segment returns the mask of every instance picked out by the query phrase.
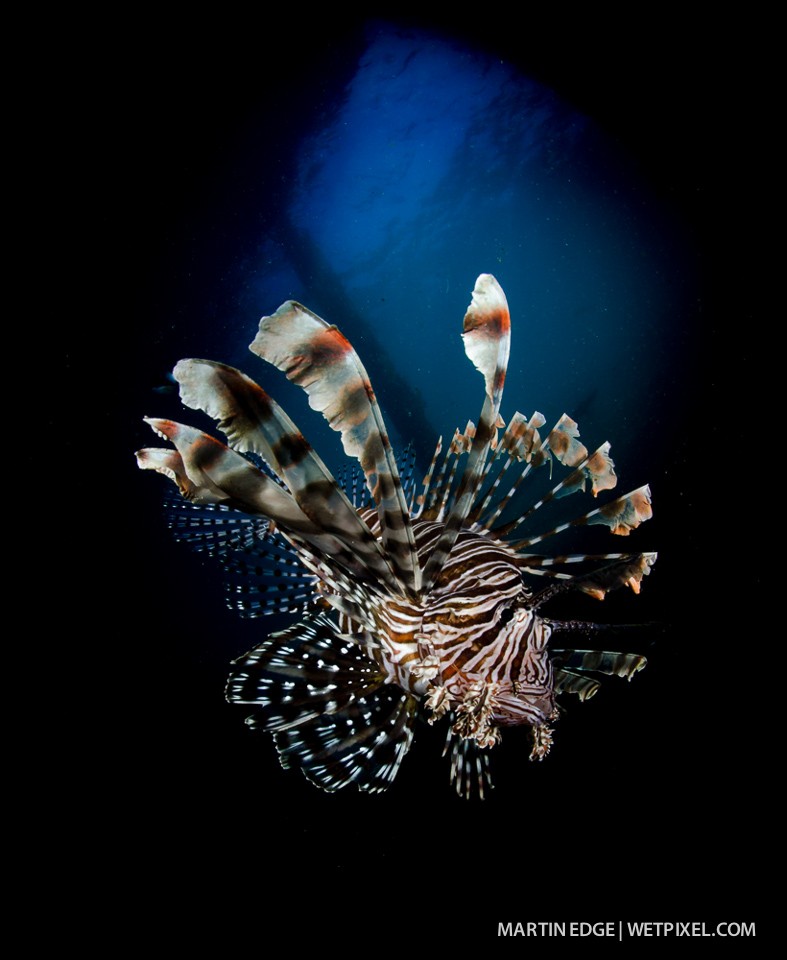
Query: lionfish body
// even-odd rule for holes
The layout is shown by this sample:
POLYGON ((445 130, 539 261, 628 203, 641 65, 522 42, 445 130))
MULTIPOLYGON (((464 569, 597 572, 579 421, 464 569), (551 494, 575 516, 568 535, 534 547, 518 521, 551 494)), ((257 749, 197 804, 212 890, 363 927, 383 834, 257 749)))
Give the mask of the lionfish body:
POLYGON ((531 758, 542 759, 550 749, 559 693, 570 692, 585 700, 599 688, 595 673, 631 677, 646 664, 640 655, 575 649, 556 644, 561 634, 592 633, 598 625, 550 620, 539 611, 553 595, 573 588, 597 598, 624 584, 636 591, 657 556, 652 553, 547 556, 530 549, 549 537, 575 527, 598 523, 623 536, 651 516, 649 488, 643 487, 541 533, 526 535, 523 528, 542 505, 590 487, 593 496, 616 485, 608 443, 591 454, 579 441, 576 423, 565 414, 543 439, 544 416, 514 414, 506 426, 499 414, 511 338, 506 298, 492 275, 479 276, 464 322, 464 350, 485 379, 485 397, 478 423, 456 432, 444 458, 440 440, 420 495, 416 496, 411 456, 397 465, 368 376, 351 346, 339 331, 291 300, 262 320, 251 349, 308 392, 310 402, 341 435, 345 452, 359 461, 366 488, 359 497, 355 475, 339 484, 285 413, 257 384, 233 368, 202 360, 182 360, 174 370, 183 403, 215 418, 228 443, 172 421, 148 420, 176 449, 144 449, 137 454, 140 467, 158 470, 176 482, 184 499, 170 508, 175 535, 220 558, 227 574, 230 604, 249 617, 280 611, 299 612, 300 619, 234 662, 226 698, 251 710, 247 723, 272 733, 283 765, 299 767, 312 782, 329 791, 354 783, 362 790, 379 791, 389 786, 410 746, 419 717, 446 724, 453 782, 465 797, 489 784, 488 753, 507 726, 528 725, 533 735, 531 758), (546 495, 516 515, 523 481, 536 469, 556 462, 570 471, 546 495))

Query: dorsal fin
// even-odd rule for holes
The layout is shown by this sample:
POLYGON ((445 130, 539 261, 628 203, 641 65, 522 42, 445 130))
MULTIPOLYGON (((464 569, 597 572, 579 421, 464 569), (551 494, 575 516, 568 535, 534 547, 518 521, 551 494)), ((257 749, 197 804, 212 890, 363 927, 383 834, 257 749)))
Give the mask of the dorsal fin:
POLYGON ((485 400, 463 476, 443 532, 426 566, 424 573, 424 589, 428 591, 439 573, 453 546, 474 501, 483 473, 486 457, 496 431, 510 348, 510 317, 506 298, 496 279, 491 274, 482 274, 477 279, 470 304, 464 319, 463 337, 466 354, 485 378, 485 400))
POLYGON ((601 524, 607 526, 613 534, 626 536, 643 522, 652 517, 651 494, 649 486, 645 485, 573 520, 559 525, 539 535, 509 543, 515 550, 520 551, 574 526, 601 524))
MULTIPOLYGON (((198 503, 223 503, 251 514, 263 515, 274 521, 296 541, 314 548, 320 555, 330 557, 356 576, 373 581, 391 573, 377 550, 364 549, 361 542, 347 541, 340 526, 334 524, 335 532, 315 523, 302 510, 290 493, 243 457, 214 438, 194 428, 165 419, 145 419, 156 433, 174 444, 185 476, 195 494, 189 498, 198 503)), ((161 470, 161 454, 141 450, 137 457, 140 468, 161 470)), ((376 547, 376 543, 367 527, 368 539, 376 547)), ((182 483, 173 477, 180 488, 182 483)))
MULTIPOLYGON (((521 525, 525 523, 535 512, 551 501, 585 490, 586 480, 590 482, 591 492, 594 497, 602 490, 612 489, 616 486, 617 478, 614 469, 614 463, 609 454, 610 444, 606 441, 592 454, 581 460, 574 470, 515 520, 494 527, 493 531, 496 536, 508 536, 521 525)), ((556 458, 564 464, 570 461, 560 460, 560 453, 555 453, 556 458)), ((550 450, 546 443, 541 449, 550 450)), ((555 452, 553 447, 550 452, 555 452)))
POLYGON ((235 368, 211 361, 190 359, 180 361, 172 372, 180 387, 181 400, 189 407, 202 410, 215 419, 235 450, 260 454, 286 484, 300 508, 319 528, 336 536, 351 549, 359 550, 366 565, 394 589, 395 583, 393 573, 379 545, 322 460, 312 449, 294 423, 272 398, 253 381, 235 368))
POLYGON ((408 508, 381 413, 367 374, 351 344, 338 330, 295 301, 287 301, 272 316, 262 316, 259 332, 250 346, 252 351, 284 372, 287 377, 308 392, 310 406, 323 414, 331 427, 340 432, 345 452, 359 461, 380 516, 383 543, 395 572, 408 592, 417 595, 421 585, 421 573, 408 508))

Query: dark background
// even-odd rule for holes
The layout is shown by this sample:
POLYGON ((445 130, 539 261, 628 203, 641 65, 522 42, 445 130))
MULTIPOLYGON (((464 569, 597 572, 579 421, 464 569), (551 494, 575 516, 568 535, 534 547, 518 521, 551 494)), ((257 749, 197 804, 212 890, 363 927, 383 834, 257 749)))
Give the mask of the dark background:
POLYGON ((613 685, 560 721, 555 751, 542 766, 527 763, 524 739, 504 743, 494 765, 496 791, 484 804, 462 802, 449 790, 439 734, 424 732, 388 795, 322 794, 295 773, 282 772, 268 738, 254 739, 222 698, 227 659, 216 639, 228 631, 248 631, 250 647, 260 636, 221 607, 194 600, 215 590, 215 578, 157 525, 159 485, 138 480, 130 455, 164 355, 187 355, 188 345, 170 342, 160 317, 189 309, 188 297, 212 295, 193 281, 201 262, 183 259, 184 242, 207 223, 214 225, 198 254, 215 265, 233 236, 282 200, 254 196, 251 170, 270 183, 280 162, 351 71, 363 23, 349 17, 314 23, 304 13, 278 25, 126 24, 106 43, 74 59, 63 90, 53 90, 50 131, 74 173, 63 189, 62 245, 76 247, 78 265, 63 291, 75 310, 55 372, 85 415, 63 435, 71 504, 57 625, 66 617, 81 638, 63 676, 78 675, 62 694, 77 716, 65 745, 62 731, 48 737, 99 873, 114 879, 142 869, 144 912, 171 913, 168 888, 189 889, 208 912, 220 902, 265 905, 270 919, 318 916, 328 930, 342 918, 388 926, 388 905, 417 912, 432 902, 450 903, 467 932, 496 929, 497 919, 703 918, 710 905, 721 919, 755 920, 759 890, 749 879, 773 825, 762 805, 768 769, 760 752, 759 622, 764 612, 756 556, 769 517, 751 523, 744 443, 752 430, 735 419, 753 394, 757 315, 752 304, 751 194, 758 140, 756 64, 751 56, 727 56, 734 32, 653 22, 646 29, 588 21, 521 26, 493 19, 412 19, 496 51, 595 119, 634 159, 656 195, 680 219, 699 252, 702 321, 692 403, 674 429, 682 483, 662 500, 657 547, 666 543, 671 565, 651 578, 630 617, 666 621, 649 668, 630 684, 613 685), (241 151, 249 169, 228 186, 227 169, 241 151))

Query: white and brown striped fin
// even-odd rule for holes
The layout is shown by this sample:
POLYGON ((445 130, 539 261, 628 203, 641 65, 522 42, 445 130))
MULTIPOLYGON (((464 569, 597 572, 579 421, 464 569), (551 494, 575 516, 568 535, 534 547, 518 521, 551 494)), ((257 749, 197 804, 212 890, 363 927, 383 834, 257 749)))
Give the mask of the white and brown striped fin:
POLYGON ((424 573, 424 591, 429 590, 439 574, 473 505, 484 470, 487 455, 496 432, 510 349, 510 316, 505 295, 494 277, 483 273, 476 281, 471 302, 464 318, 463 337, 466 354, 485 379, 485 396, 484 403, 463 475, 442 535, 427 563, 424 573))
POLYGON ((274 734, 274 739, 283 767, 299 767, 306 778, 320 788, 332 792, 352 784, 363 792, 376 793, 385 791, 396 777, 403 759, 412 744, 414 723, 417 713, 417 701, 394 685, 387 684, 380 687, 370 696, 348 706, 339 714, 323 714, 312 721, 274 734))
POLYGON ((442 450, 442 436, 435 453, 435 458, 425 481, 425 492, 429 494, 425 497, 424 506, 418 515, 420 519, 436 520, 444 508, 448 493, 450 489, 456 466, 455 453, 455 439, 458 429, 449 444, 437 475, 433 477, 433 469, 442 450), (453 465, 449 473, 449 464, 453 465))
POLYGON ((609 455, 610 444, 606 442, 590 456, 586 456, 576 467, 572 472, 561 481, 529 510, 522 520, 529 516, 542 506, 554 499, 559 499, 577 492, 584 492, 586 488, 586 483, 590 481, 592 493, 595 497, 600 490, 614 488, 618 479, 614 472, 614 464, 609 455))
POLYGON ((558 461, 565 466, 574 467, 585 460, 588 455, 587 448, 578 440, 579 432, 577 423, 570 417, 565 412, 547 437, 546 445, 558 461))
POLYGON ((488 750, 481 748, 476 740, 459 736, 453 731, 455 716, 450 714, 446 743, 442 755, 449 754, 450 764, 450 781, 459 797, 468 800, 476 796, 483 801, 487 791, 493 789, 488 750))
POLYGON ((566 649, 555 649, 550 651, 550 659, 557 665, 568 670, 600 673, 610 676, 614 676, 631 680, 636 673, 644 669, 647 664, 647 659, 639 654, 607 651, 566 649))
POLYGON ((417 486, 415 478, 416 458, 416 453, 414 445, 411 441, 406 447, 402 455, 397 460, 399 467, 399 472, 408 512, 411 517, 414 511, 417 492, 417 486))
POLYGON ((545 416, 538 411, 535 411, 529 420, 517 411, 511 418, 501 441, 501 445, 503 449, 518 460, 530 463, 534 453, 542 447, 542 441, 537 429, 546 423, 545 416))
MULTIPOLYGON (((307 548, 311 547, 319 557, 328 557, 331 562, 365 581, 376 583, 376 571, 365 562, 375 563, 376 553, 367 554, 320 528, 304 513, 291 495, 270 477, 239 454, 209 435, 194 428, 163 419, 145 419, 156 433, 174 444, 182 462, 184 474, 198 494, 191 499, 200 503, 222 503, 250 514, 267 517, 307 548)), ((143 468, 159 458, 151 458, 149 451, 141 451, 136 458, 143 468)))
POLYGON ((610 443, 605 443, 591 455, 584 458, 573 471, 527 510, 516 520, 495 529, 497 536, 509 536, 538 510, 551 501, 565 497, 577 492, 584 492, 588 481, 591 485, 591 491, 594 498, 600 490, 611 489, 616 485, 617 479, 614 469, 614 464, 609 455, 610 443))
POLYGON ((421 587, 421 572, 413 537, 408 507, 387 433, 368 375, 351 344, 338 330, 295 301, 287 301, 272 315, 260 319, 259 332, 250 346, 252 351, 284 372, 288 378, 308 392, 310 406, 323 414, 332 428, 340 432, 345 453, 358 459, 380 514, 384 547, 396 574, 408 594, 417 595, 421 587))
POLYGON ((534 466, 540 465, 546 461, 546 454, 542 451, 543 444, 537 429, 545 423, 545 417, 536 410, 529 421, 518 411, 511 418, 498 448, 500 456, 508 455, 503 461, 497 476, 492 483, 488 492, 471 514, 471 518, 485 529, 490 530, 495 522, 500 516, 534 466), (525 463, 524 469, 512 479, 508 478, 509 488, 502 496, 501 484, 511 466, 517 463, 525 463), (481 516, 498 497, 497 503, 486 517, 481 516))
POLYGON ((627 585, 634 593, 639 594, 641 582, 644 577, 650 574, 651 569, 657 558, 657 553, 651 552, 625 558, 584 576, 575 578, 572 585, 581 591, 597 599, 603 600, 607 592, 627 585))
POLYGON ((594 468, 598 458, 589 458, 587 448, 578 440, 579 432, 576 422, 564 413, 544 440, 539 436, 538 429, 545 421, 542 414, 536 411, 528 423, 518 411, 512 418, 501 445, 510 457, 501 471, 499 480, 514 459, 525 464, 524 468, 511 484, 510 489, 499 501, 494 511, 485 517, 482 524, 486 529, 490 529, 499 537, 507 536, 545 503, 550 500, 584 487, 584 479, 591 475, 582 470, 593 459, 594 468), (548 464, 551 470, 554 459, 564 466, 577 468, 574 472, 548 494, 516 519, 493 526, 532 469, 548 464))
POLYGON ((283 767, 300 768, 306 778, 330 793, 353 783, 364 792, 384 791, 394 779, 412 741, 418 701, 397 687, 386 683, 384 675, 353 638, 342 634, 328 616, 319 613, 277 634, 234 662, 225 694, 229 702, 254 709, 246 723, 273 735, 283 767))
POLYGON ((587 675, 596 673, 608 676, 614 676, 631 680, 635 674, 644 669, 647 664, 647 658, 638 654, 606 651, 572 650, 555 649, 551 651, 550 657, 555 668, 555 693, 563 692, 574 693, 583 701, 592 698, 601 686, 601 682, 595 677, 587 675))
POLYGON ((638 595, 643 577, 648 575, 658 555, 654 552, 637 554, 583 554, 561 555, 549 557, 530 554, 520 555, 517 562, 523 574, 545 577, 563 581, 571 581, 571 587, 582 591, 598 599, 604 599, 606 592, 627 585, 638 595), (553 568, 580 564, 585 566, 593 565, 592 571, 572 574, 553 568))
POLYGON ((435 450, 426 475, 423 481, 423 493, 419 494, 416 500, 419 509, 413 513, 413 519, 420 519, 423 515, 427 503, 430 495, 436 464, 442 449, 443 439, 441 435, 438 439, 435 450))
MULTIPOLYGON (((249 513, 267 516, 288 529, 310 535, 321 534, 320 529, 300 508, 290 494, 242 456, 211 436, 195 428, 165 419, 145 418, 145 422, 161 437, 173 443, 182 463, 186 478, 199 495, 191 498, 197 502, 221 502, 249 513)), ((150 450, 138 452, 137 460, 144 469, 151 460, 150 450)))
POLYGON ((442 471, 440 480, 435 490, 435 497, 433 507, 429 514, 429 518, 444 522, 453 502, 452 494, 454 490, 454 484, 460 461, 462 455, 470 450, 475 432, 475 424, 469 424, 464 435, 457 430, 447 452, 446 463, 452 458, 451 469, 446 479, 442 471), (472 429, 472 436, 468 435, 470 426, 472 429))
POLYGON ((607 526, 613 534, 627 536, 643 522, 651 518, 653 513, 650 487, 645 485, 597 509, 586 515, 584 522, 589 525, 599 524, 607 526))
MULTIPOLYGON (((562 572, 546 570, 547 564, 538 565, 533 563, 533 558, 523 558, 519 568, 525 573, 550 577, 559 583, 548 587, 533 596, 531 605, 536 609, 555 596, 568 590, 578 590, 599 600, 603 600, 608 592, 627 585, 634 593, 639 594, 642 579, 648 575, 657 558, 657 553, 643 553, 641 554, 601 555, 597 557, 590 555, 576 555, 575 562, 590 562, 612 558, 613 562, 588 572, 574 575, 562 572)), ((563 558, 558 558, 558 562, 570 562, 563 558)))
POLYGON ((135 457, 139 468, 145 470, 153 470, 165 476, 176 484, 182 497, 187 501, 204 504, 220 503, 224 499, 219 491, 215 490, 213 486, 195 484, 188 476, 181 456, 178 451, 170 448, 143 448, 136 452, 135 457))
POLYGON ((173 374, 180 387, 181 400, 189 407, 202 410, 214 418, 234 449, 261 455, 284 482, 301 510, 317 527, 339 539, 347 548, 358 552, 366 567, 391 588, 395 588, 394 574, 381 548, 319 456, 315 453, 291 419, 256 383, 235 368, 209 361, 191 359, 178 362, 173 374))
POLYGON ((541 534, 508 544, 514 549, 522 550, 572 527, 598 524, 607 526, 613 534, 626 536, 643 522, 652 517, 651 498, 650 488, 646 485, 616 499, 607 504, 571 521, 559 525, 541 534))
POLYGON ((600 680, 564 669, 556 668, 554 675, 554 688, 556 694, 564 693, 572 693, 578 696, 582 702, 593 697, 601 687, 600 680))

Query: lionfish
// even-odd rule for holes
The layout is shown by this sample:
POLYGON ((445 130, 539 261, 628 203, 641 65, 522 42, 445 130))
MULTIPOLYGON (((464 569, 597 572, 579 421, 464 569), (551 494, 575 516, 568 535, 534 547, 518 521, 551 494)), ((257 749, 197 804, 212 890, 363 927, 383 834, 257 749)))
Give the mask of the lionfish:
POLYGON ((253 381, 237 369, 207 360, 181 360, 173 370, 183 404, 214 417, 227 442, 171 420, 145 418, 155 432, 175 446, 139 450, 138 466, 163 473, 177 484, 183 499, 170 501, 170 523, 177 537, 218 558, 229 575, 229 604, 250 618, 283 611, 299 613, 297 623, 269 637, 232 664, 226 699, 251 711, 246 723, 273 735, 283 768, 297 767, 318 787, 331 792, 352 784, 367 792, 383 791, 394 780, 420 720, 446 723, 451 780, 460 795, 481 794, 491 785, 488 755, 506 727, 525 725, 532 731, 531 759, 543 759, 551 749, 559 693, 589 699, 599 687, 598 674, 630 678, 647 664, 643 655, 573 648, 570 638, 602 629, 599 624, 549 619, 540 612, 550 598, 569 589, 602 599, 609 590, 626 585, 637 594, 656 553, 540 554, 532 548, 564 530, 597 523, 624 537, 653 514, 647 485, 539 534, 522 530, 545 503, 589 489, 594 497, 617 482, 608 442, 591 453, 579 440, 577 424, 565 413, 544 438, 544 415, 514 413, 506 426, 499 413, 510 348, 510 319, 506 297, 494 277, 485 273, 477 279, 462 332, 466 354, 485 380, 485 395, 478 423, 456 431, 443 458, 441 437, 420 494, 416 495, 411 448, 397 464, 370 381, 356 352, 341 332, 293 300, 262 320, 250 349, 306 391, 310 403, 340 435, 346 455, 359 461, 366 490, 355 468, 339 483, 284 411, 253 381), (537 469, 556 465, 570 471, 541 498, 507 519, 524 480, 537 469))

